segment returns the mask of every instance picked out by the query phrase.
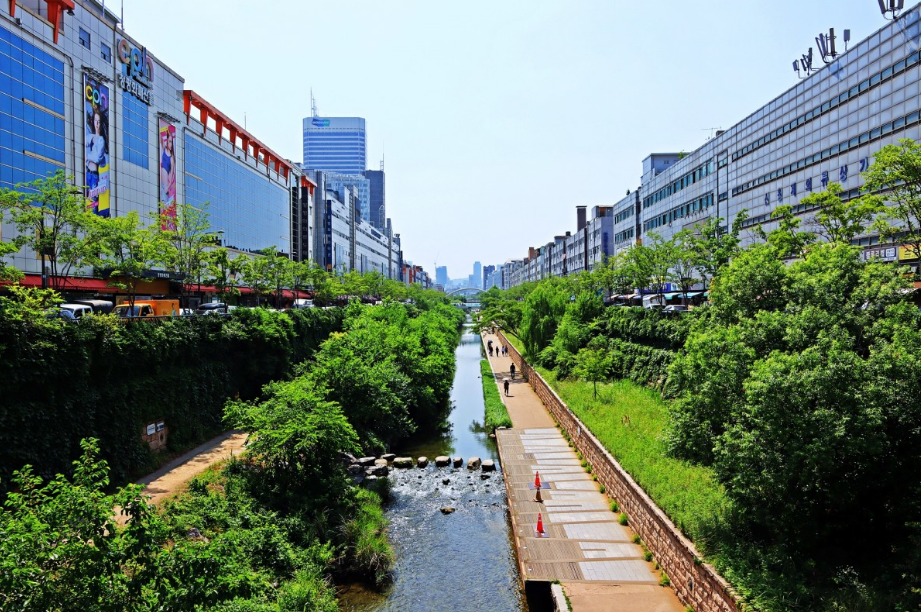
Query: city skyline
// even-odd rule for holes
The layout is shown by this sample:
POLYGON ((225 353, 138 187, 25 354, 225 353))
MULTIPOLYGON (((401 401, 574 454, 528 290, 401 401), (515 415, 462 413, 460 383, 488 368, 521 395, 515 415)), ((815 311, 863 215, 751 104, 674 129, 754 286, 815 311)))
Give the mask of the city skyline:
POLYGON ((654 12, 643 6, 570 6, 516 2, 495 6, 484 3, 465 8, 409 3, 394 6, 321 4, 310 9, 314 35, 304 40, 300 23, 287 17, 301 8, 281 1, 265 11, 249 12, 241 2, 214 12, 212 3, 164 2, 125 5, 125 29, 211 99, 220 99, 229 115, 244 117, 269 145, 296 162, 301 155, 301 120, 310 114, 310 87, 315 91, 319 116, 360 116, 368 121, 368 160, 388 159, 388 214, 402 235, 409 259, 430 269, 436 261, 458 271, 468 269, 476 257, 496 263, 527 255, 527 248, 573 228, 573 207, 612 204, 639 184, 642 158, 655 151, 692 151, 703 145, 716 127, 727 128, 798 83, 791 65, 828 27, 851 28, 853 40, 861 40, 884 24, 875 1, 852 0, 831 5, 802 5, 791 0, 759 5, 743 3, 700 6, 665 2, 654 12), (252 59, 251 47, 264 45, 308 59, 295 80, 288 65, 252 59), (583 178, 564 200, 545 181, 549 173, 583 178), (248 45, 233 45, 226 35, 246 21, 248 45), (192 62, 202 48, 221 49, 219 61, 192 62), (349 23, 351 44, 342 46, 340 28, 323 28, 322 23, 349 23), (471 231, 433 232, 433 219, 440 227, 467 227, 471 231), (162 14, 184 14, 163 29, 162 14), (246 73, 250 88, 240 89, 234 76, 246 73), (335 47, 336 62, 324 61, 335 47))

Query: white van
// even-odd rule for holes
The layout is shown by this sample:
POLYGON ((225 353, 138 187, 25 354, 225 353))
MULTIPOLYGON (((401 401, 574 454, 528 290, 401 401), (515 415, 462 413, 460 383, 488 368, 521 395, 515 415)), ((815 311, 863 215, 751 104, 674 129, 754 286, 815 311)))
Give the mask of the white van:
POLYGON ((90 305, 83 304, 65 303, 58 306, 59 309, 68 311, 73 315, 75 319, 79 319, 86 315, 93 314, 93 309, 90 305))
POLYGON ((295 309, 310 308, 314 308, 314 304, 313 300, 309 299, 295 299, 291 307, 295 309))

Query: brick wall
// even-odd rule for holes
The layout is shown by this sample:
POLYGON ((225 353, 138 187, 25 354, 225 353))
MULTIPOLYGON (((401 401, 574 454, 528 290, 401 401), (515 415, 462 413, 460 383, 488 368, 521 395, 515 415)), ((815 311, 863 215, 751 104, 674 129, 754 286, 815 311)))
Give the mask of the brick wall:
POLYGON ((674 525, 662 511, 572 412, 540 375, 529 366, 514 346, 500 333, 504 344, 508 345, 510 357, 556 420, 569 435, 575 447, 592 466, 592 472, 628 516, 630 526, 641 538, 670 579, 673 587, 681 600, 698 612, 731 612, 742 608, 730 585, 709 565, 702 563, 694 546, 674 525))

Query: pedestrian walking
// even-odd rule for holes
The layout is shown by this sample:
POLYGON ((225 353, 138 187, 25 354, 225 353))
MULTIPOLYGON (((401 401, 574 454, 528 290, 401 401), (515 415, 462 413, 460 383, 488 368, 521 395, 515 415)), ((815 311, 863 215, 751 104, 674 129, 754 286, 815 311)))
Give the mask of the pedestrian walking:
POLYGON ((488 353, 491 358, 493 355, 493 347, 490 345, 488 345, 488 353))
POLYGON ((509 396, 509 390, 510 382, 508 378, 505 378, 503 381, 504 391, 506 396, 509 396))
POLYGON ((515 369, 515 363, 511 363, 513 364, 510 364, 510 374, 512 379, 514 379, 516 367, 515 369))

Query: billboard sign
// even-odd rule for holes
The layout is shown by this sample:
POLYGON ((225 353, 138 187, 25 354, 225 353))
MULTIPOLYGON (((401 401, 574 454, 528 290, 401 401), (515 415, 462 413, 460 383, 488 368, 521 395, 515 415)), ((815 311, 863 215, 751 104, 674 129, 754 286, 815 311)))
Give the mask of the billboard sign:
POLYGON ((110 217, 110 175, 109 152, 109 90, 107 85, 84 73, 84 107, 85 137, 84 141, 85 159, 84 168, 85 174, 84 183, 86 187, 87 207, 101 217, 110 217))
POLYGON ((316 127, 330 127, 330 120, 316 117, 312 118, 312 124, 316 127))
POLYGON ((161 216, 161 230, 176 230, 175 218, 177 214, 176 199, 176 181, 177 167, 175 149, 176 127, 161 117, 159 123, 159 165, 159 212, 161 216))

